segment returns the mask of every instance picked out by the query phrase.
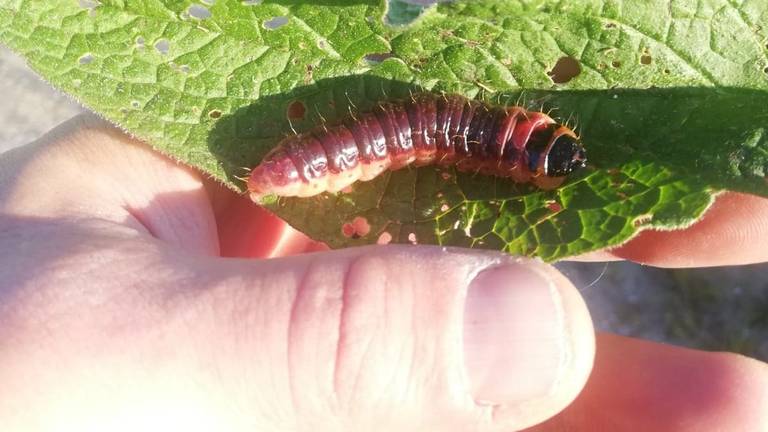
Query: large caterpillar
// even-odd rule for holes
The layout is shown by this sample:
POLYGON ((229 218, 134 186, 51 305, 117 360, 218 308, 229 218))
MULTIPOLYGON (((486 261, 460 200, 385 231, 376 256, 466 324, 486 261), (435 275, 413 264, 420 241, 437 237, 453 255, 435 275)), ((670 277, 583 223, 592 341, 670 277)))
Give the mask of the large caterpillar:
POLYGON ((571 171, 586 166, 585 152, 576 135, 571 129, 556 122, 545 113, 526 110, 518 106, 495 106, 461 96, 421 93, 408 99, 382 102, 369 112, 352 115, 335 126, 320 126, 305 133, 285 138, 251 171, 247 184, 250 195, 257 202, 266 195, 309 197, 326 191, 337 192, 357 181, 369 181, 388 169, 394 170, 410 165, 421 166, 435 163, 443 165, 455 164, 458 170, 475 172, 509 178, 516 182, 530 182, 545 190, 559 186, 571 171))

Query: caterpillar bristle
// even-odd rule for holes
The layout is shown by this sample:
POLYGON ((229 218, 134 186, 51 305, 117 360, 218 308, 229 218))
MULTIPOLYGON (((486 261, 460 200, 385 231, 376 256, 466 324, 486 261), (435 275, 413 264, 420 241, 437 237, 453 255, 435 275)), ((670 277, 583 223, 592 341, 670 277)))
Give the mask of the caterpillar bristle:
POLYGON ((287 117, 288 123, 291 130, 294 134, 294 135, 298 135, 298 133, 296 130, 290 117, 287 117))

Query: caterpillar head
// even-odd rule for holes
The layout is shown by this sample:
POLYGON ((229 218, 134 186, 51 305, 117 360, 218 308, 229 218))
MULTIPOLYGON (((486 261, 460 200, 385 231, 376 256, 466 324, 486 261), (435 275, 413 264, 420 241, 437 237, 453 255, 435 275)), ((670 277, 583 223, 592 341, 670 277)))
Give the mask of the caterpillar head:
POLYGON ((526 147, 528 169, 537 176, 556 178, 562 178, 574 171, 586 166, 586 154, 585 150, 573 131, 565 126, 559 125, 553 121, 537 130, 531 135, 526 147))
POLYGON ((543 164, 543 174, 550 177, 558 177, 565 176, 576 170, 586 166, 586 154, 585 150, 577 138, 569 133, 563 133, 556 137, 547 148, 543 164))

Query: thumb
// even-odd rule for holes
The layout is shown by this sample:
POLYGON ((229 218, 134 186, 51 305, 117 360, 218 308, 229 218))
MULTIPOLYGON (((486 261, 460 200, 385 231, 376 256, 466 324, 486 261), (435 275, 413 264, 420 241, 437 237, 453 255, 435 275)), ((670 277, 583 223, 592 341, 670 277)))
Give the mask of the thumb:
POLYGON ((540 263, 501 255, 440 248, 392 247, 361 248, 259 262, 254 283, 258 288, 250 321, 259 324, 248 330, 259 351, 243 359, 259 358, 258 382, 249 383, 254 388, 280 396, 262 413, 276 422, 287 413, 300 430, 518 430, 547 419, 563 409, 583 387, 591 367, 594 349, 593 332, 587 310, 574 287, 552 268, 540 263))

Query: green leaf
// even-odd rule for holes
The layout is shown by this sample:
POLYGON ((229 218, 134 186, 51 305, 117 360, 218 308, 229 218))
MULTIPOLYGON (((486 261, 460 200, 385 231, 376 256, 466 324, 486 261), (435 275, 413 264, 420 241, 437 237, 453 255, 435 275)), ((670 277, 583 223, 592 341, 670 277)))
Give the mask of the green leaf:
POLYGON ((377 1, 323 1, 304 4, 296 0, 189 1, 0 0, 0 39, 28 59, 29 64, 54 85, 162 151, 203 170, 234 187, 243 187, 240 178, 291 130, 306 131, 324 119, 333 123, 351 110, 366 110, 383 98, 406 97, 410 91, 450 91, 498 103, 517 103, 553 111, 552 115, 577 126, 588 151, 589 167, 557 191, 543 191, 497 178, 426 167, 389 172, 372 181, 355 184, 350 192, 303 199, 269 199, 264 204, 302 231, 335 247, 389 241, 493 248, 552 260, 623 243, 645 227, 669 229, 687 226, 703 213, 719 190, 734 190, 768 196, 768 36, 768 0, 750 0, 737 4, 726 0, 674 1, 669 0, 483 1, 452 3, 429 8, 410 25, 390 27, 384 23, 385 5, 377 1), (371 230, 347 238, 345 226, 365 221, 371 230))

